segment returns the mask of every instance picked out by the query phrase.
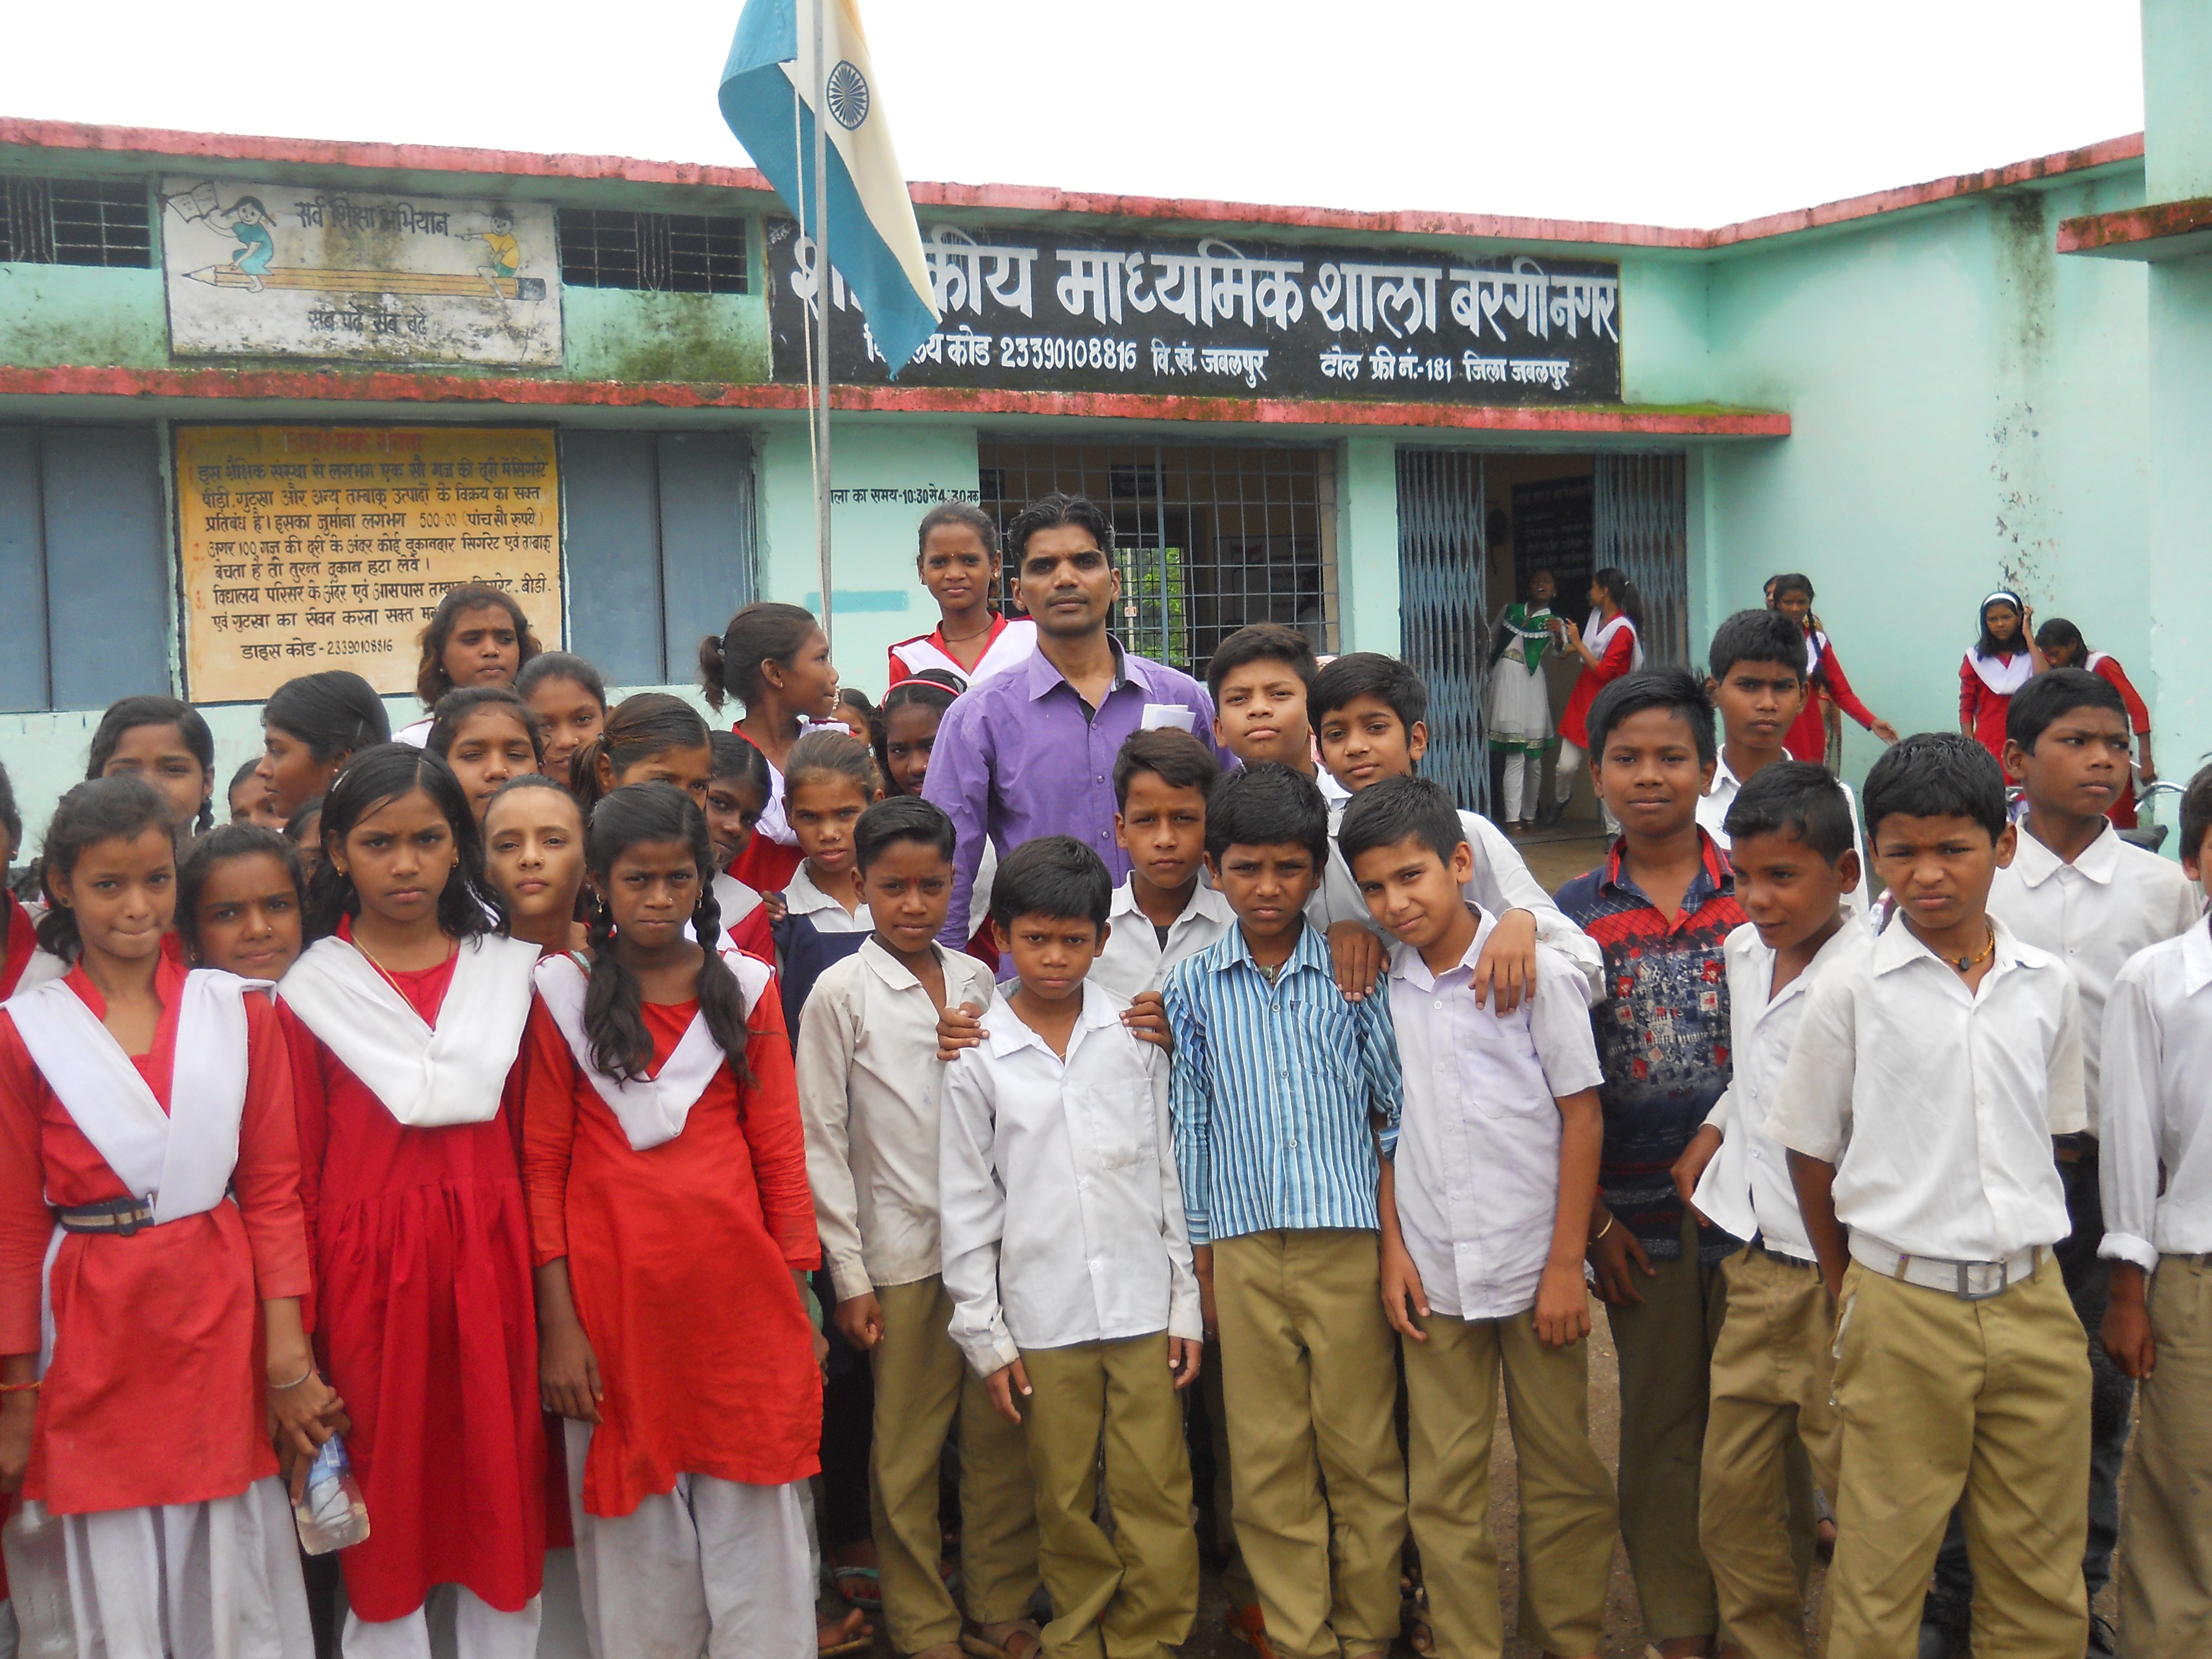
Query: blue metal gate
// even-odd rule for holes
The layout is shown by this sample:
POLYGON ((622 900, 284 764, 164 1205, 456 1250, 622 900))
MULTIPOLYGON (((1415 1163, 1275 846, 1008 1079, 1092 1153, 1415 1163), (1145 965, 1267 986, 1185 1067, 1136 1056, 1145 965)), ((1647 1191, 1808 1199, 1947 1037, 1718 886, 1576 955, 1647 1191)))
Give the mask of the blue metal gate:
POLYGON ((1638 586, 1644 609, 1642 639, 1650 665, 1688 665, 1688 636, 1685 458, 1676 453, 1598 456, 1595 480, 1595 531, 1596 564, 1620 568, 1638 586))
POLYGON ((1486 811, 1488 806, 1489 770, 1484 723, 1488 607, 1486 588, 1482 457, 1466 451, 1401 448, 1396 458, 1402 656, 1429 686, 1429 749, 1421 769, 1444 786, 1462 808, 1486 811))

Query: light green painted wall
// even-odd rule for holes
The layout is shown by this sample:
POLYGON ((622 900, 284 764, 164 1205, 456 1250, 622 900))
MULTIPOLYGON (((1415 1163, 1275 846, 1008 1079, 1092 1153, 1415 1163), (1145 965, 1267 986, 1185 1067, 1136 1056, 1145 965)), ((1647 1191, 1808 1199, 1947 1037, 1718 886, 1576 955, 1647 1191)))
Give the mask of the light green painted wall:
POLYGON ((166 306, 159 273, 152 270, 0 262, 0 363, 33 368, 70 366, 166 368, 170 364, 166 306))
POLYGON ((1338 568, 1341 642, 1345 652, 1370 651, 1398 655, 1401 644, 1395 457, 1397 443, 1394 434, 1361 434, 1344 441, 1339 499, 1338 568))
POLYGON ((765 307, 758 296, 649 293, 565 287, 562 298, 565 356, 568 376, 586 380, 760 382, 769 379, 769 363, 765 307))
POLYGON ((1620 326, 1624 398, 1631 404, 1674 405, 1705 402, 1712 399, 1708 349, 1708 313, 1711 267, 1700 260, 1626 258, 1620 264, 1623 301, 1620 326))
POLYGON ((2212 99, 2206 94, 2212 83, 2212 13, 2201 0, 2142 0, 2142 11, 2148 202, 2159 203, 2212 196, 2212 99))
MULTIPOLYGON (((1728 611, 1759 603, 1764 579, 1779 569, 1804 569, 1853 684, 1875 711, 1904 729, 1956 729, 1957 670, 1984 592, 2018 583, 2042 619, 2063 613, 2148 682, 2149 665, 2143 271, 2124 262, 2059 258, 2054 249, 2057 219, 2130 204, 2140 186, 2123 179, 1980 199, 1967 207, 1718 260, 1711 275, 1711 397, 1790 412, 1793 434, 1781 442, 1712 446, 1705 458, 1701 580, 1709 610, 1699 638, 1728 611)), ((1862 772, 1878 746, 1847 722, 1849 768, 1862 772)))
MULTIPOLYGON (((915 575, 915 526, 942 491, 975 491, 978 481, 975 431, 970 427, 873 417, 837 421, 831 434, 833 488, 900 492, 901 500, 835 502, 831 512, 834 574, 833 653, 843 678, 878 698, 885 688, 887 648, 893 642, 929 631, 936 623, 936 610, 915 575), (926 491, 928 501, 904 499, 926 491)), ((812 477, 805 427, 787 421, 768 429, 760 445, 760 597, 816 607, 820 589, 812 477)))

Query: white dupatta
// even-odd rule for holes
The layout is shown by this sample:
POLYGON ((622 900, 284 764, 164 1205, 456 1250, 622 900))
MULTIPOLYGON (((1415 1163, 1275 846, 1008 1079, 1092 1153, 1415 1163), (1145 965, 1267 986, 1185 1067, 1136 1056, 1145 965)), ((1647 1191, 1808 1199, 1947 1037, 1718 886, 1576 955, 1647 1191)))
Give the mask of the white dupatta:
POLYGON ((151 1200, 155 1226, 210 1211, 225 1197, 237 1159, 240 1122, 247 1082, 247 1025, 243 998, 246 991, 267 987, 219 970, 197 969, 187 975, 179 1007, 169 1110, 165 1111, 131 1057, 74 990, 53 980, 10 999, 6 1007, 35 1066, 77 1126, 131 1194, 151 1200))
POLYGON ((1640 632, 1625 611, 1617 614, 1610 623, 1604 623, 1601 608, 1592 611, 1583 632, 1585 640, 1592 652, 1602 659, 1616 632, 1624 628, 1629 629, 1632 642, 1631 672, 1640 671, 1644 663, 1645 654, 1641 643, 1640 632))
MULTIPOLYGON (((702 1011, 696 1011, 682 1038, 653 1078, 618 1080, 599 1070, 592 1060, 591 1042, 583 1023, 588 972, 574 957, 565 955, 544 959, 535 970, 538 991, 567 1042, 578 1067, 617 1118, 632 1150, 643 1152, 680 1136, 690 1112, 726 1060, 702 1011)), ((718 951, 717 957, 738 981, 746 1016, 772 980, 772 969, 740 951, 718 951)))
POLYGON ((526 941, 481 934, 459 942, 451 982, 432 1028, 356 946, 332 936, 319 941, 302 955, 277 986, 277 994, 403 1125, 418 1129, 489 1122, 499 1111, 503 1087, 521 1044, 538 947, 526 941))
POLYGON ((2032 653, 2025 646, 2008 658, 1987 657, 1977 648, 1968 650, 1966 660, 1980 680, 1993 694, 2008 697, 2023 688, 2034 672, 2032 653))

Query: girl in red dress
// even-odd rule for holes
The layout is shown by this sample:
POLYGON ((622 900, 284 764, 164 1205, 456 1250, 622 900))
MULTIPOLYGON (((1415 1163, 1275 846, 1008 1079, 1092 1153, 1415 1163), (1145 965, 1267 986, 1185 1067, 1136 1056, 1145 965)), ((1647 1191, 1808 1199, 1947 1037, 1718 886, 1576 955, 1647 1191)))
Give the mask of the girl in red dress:
POLYGON ((2028 631, 2033 613, 2016 592, 1999 589, 1984 598, 1980 610, 1981 635, 1963 656, 1960 670, 1960 727, 1962 733, 1980 742, 2001 763, 2009 701, 2031 677, 2049 666, 2028 631))
POLYGON ((17 995, 0 1015, 0 1485, 63 1521, 68 1595, 81 1652, 127 1659, 289 1659, 312 1646, 289 1508, 268 1432, 272 1420, 287 1455, 309 1457, 340 1422, 342 1404, 320 1377, 302 1325, 301 1299, 310 1286, 286 1045, 275 1009, 234 974, 185 969, 161 948, 178 903, 171 805, 141 780, 90 781, 64 796, 45 839, 46 947, 71 964, 68 975, 17 995))
POLYGON ((545 1443, 538 1400, 528 1226, 518 1162, 520 1048, 538 947, 494 933, 477 830, 461 787, 443 759, 395 744, 368 750, 350 763, 325 799, 321 823, 325 858, 311 884, 307 949, 278 988, 293 1038, 303 1202, 317 1267, 317 1345, 354 1421, 348 1444, 368 1510, 372 1535, 341 1554, 349 1607, 343 1640, 346 1659, 428 1659, 424 1600, 434 1586, 458 1585, 455 1626, 461 1659, 533 1659, 546 1541, 545 1443))
POLYGON ((828 640, 810 611, 787 604, 761 602, 741 608, 721 635, 703 638, 698 652, 702 682, 709 705, 719 711, 731 696, 743 702, 745 712, 732 729, 762 751, 769 764, 769 794, 757 834, 728 872, 759 893, 782 890, 802 857, 785 814, 783 771, 792 746, 811 725, 836 720, 838 676, 830 659, 828 640))
POLYGON ((789 1042, 767 965, 741 952, 702 949, 720 932, 704 816, 677 789, 653 784, 617 790, 593 810, 586 858, 595 903, 590 961, 550 957, 540 966, 528 1042, 525 1163, 535 1243, 544 1401, 563 1416, 586 1624, 599 1659, 639 1654, 812 1659, 817 1628, 801 1484, 817 1471, 822 1386, 801 1283, 819 1258, 789 1042))
POLYGON ((2089 649, 2078 627, 2065 618, 2052 618, 2036 629, 2035 642, 2050 667, 2081 667, 2103 678, 2118 690, 2127 710, 2130 727, 2139 744, 2139 762, 2124 784, 2122 794, 2106 813, 2118 829, 2137 828, 2137 785, 2154 781, 2156 776, 2151 744, 2151 725, 2148 709, 2117 659, 2106 653, 2089 649))
MULTIPOLYGON (((1554 797, 1540 815, 1540 826, 1553 824, 1563 814, 1589 744, 1587 711, 1605 685, 1644 665, 1644 654, 1639 636, 1643 607, 1637 588, 1622 570, 1609 567, 1598 569, 1592 576, 1588 596, 1592 611, 1585 628, 1567 621, 1561 624, 1568 648, 1580 656, 1583 663, 1558 724, 1562 741, 1555 766, 1554 797)), ((1610 830, 1610 816, 1600 804, 1610 830)))
POLYGON ((1022 662, 1036 652, 1036 624, 1030 618, 1009 619, 995 607, 1001 580, 997 529, 989 515, 973 503, 946 501, 926 512, 919 526, 918 575, 940 611, 940 623, 929 634, 893 644, 889 650, 887 688, 930 669, 950 672, 963 688, 1022 662))
POLYGON ((1787 573, 1772 578, 1768 585, 1769 607, 1790 617, 1805 632, 1808 651, 1808 698, 1784 738, 1784 750, 1795 759, 1825 765, 1827 756, 1827 708, 1832 705, 1878 737, 1886 745, 1896 743, 1899 737, 1893 725, 1876 717, 1853 690, 1830 641, 1810 609, 1815 594, 1808 578, 1799 573, 1787 573))

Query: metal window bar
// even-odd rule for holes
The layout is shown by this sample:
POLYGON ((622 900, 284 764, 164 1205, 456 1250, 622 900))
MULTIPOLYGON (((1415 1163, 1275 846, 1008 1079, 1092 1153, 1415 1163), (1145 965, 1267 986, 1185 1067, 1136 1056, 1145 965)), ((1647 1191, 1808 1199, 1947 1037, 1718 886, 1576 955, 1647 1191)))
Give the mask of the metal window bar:
MULTIPOLYGON (((1122 611, 1114 630, 1131 650, 1200 675, 1222 640, 1249 622, 1273 621, 1300 628, 1322 654, 1339 650, 1339 582, 1334 562, 1335 472, 1333 451, 1277 446, 1043 443, 987 434, 979 441, 979 479, 983 507, 1003 531, 1026 503, 1056 489, 1088 495, 1108 511, 1123 579, 1122 611)), ((1005 571, 1005 591, 1012 592, 1015 572, 1011 558, 1005 571)))
POLYGON ((1429 744, 1421 770, 1444 787, 1462 809, 1487 811, 1490 781, 1485 719, 1488 629, 1483 462, 1480 455, 1463 451, 1402 448, 1397 453, 1397 502, 1400 554, 1401 649, 1404 659, 1427 685, 1429 744))
POLYGON ((1595 532, 1597 564, 1620 568, 1638 588, 1644 609, 1641 635, 1648 664, 1683 666, 1689 664, 1686 483, 1686 459, 1680 454, 1600 455, 1595 462, 1595 532))
POLYGON ((152 234, 146 186, 137 179, 55 179, 10 175, 0 179, 0 260, 97 266, 145 268, 152 264, 152 234))
POLYGON ((745 220, 728 216, 675 215, 596 209, 562 209, 556 216, 562 279, 570 285, 659 292, 741 294, 750 291, 745 220))

